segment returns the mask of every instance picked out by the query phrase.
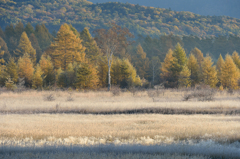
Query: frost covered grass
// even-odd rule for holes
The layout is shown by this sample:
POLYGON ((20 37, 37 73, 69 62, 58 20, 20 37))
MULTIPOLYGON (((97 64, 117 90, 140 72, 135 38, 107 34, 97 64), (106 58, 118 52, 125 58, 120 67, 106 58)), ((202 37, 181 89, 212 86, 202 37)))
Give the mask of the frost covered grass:
POLYGON ((47 158, 56 159, 114 159, 137 159, 141 158, 156 159, 201 159, 208 159, 208 157, 198 155, 192 156, 194 155, 188 156, 190 155, 182 155, 174 154, 176 155, 162 154, 144 154, 128 153, 124 154, 120 153, 87 153, 69 152, 71 153, 65 152, 52 152, 38 153, 40 152, 35 153, 29 152, 25 152, 27 153, 15 153, 0 155, 1 159, 10 159, 8 158, 17 159, 21 158, 28 159, 36 158, 41 159, 49 159, 47 158))
POLYGON ((57 92, 49 91, 28 91, 20 93, 8 92, 2 93, 0 96, 0 113, 8 114, 11 113, 23 114, 40 113, 64 113, 87 114, 142 114, 146 113, 153 114, 151 113, 166 114, 226 114, 224 115, 233 114, 240 114, 240 99, 237 92, 235 95, 230 95, 226 93, 217 94, 214 101, 208 102, 200 102, 196 100, 186 101, 182 101, 183 97, 186 92, 180 91, 173 91, 167 90, 153 98, 148 96, 147 91, 138 92, 133 95, 132 93, 128 92, 121 93, 120 96, 115 96, 110 92, 88 92, 84 93, 80 92, 55 91, 57 92), (53 102, 46 100, 46 97, 52 95, 54 98, 53 102), (68 100, 70 97, 72 100, 68 100))
POLYGON ((122 145, 118 146, 114 145, 102 145, 86 147, 76 146, 67 147, 65 146, 47 146, 39 148, 33 147, 23 147, 25 148, 15 146, 9 147, 1 147, 0 152, 0 158, 61 158, 108 158, 145 158, 169 158, 182 159, 213 158, 224 158, 228 159, 233 158, 239 158, 240 154, 239 147, 239 143, 235 143, 230 145, 222 145, 212 142, 207 142, 203 141, 194 144, 190 143, 183 143, 164 145, 154 145, 150 146, 136 145, 122 145))
POLYGON ((107 138, 111 141, 110 135, 112 138, 129 139, 134 138, 139 139, 143 136, 153 138, 156 136, 164 136, 176 140, 195 139, 199 140, 204 139, 209 139, 223 141, 221 140, 232 142, 240 140, 240 116, 210 115, 172 115, 150 114, 138 114, 128 115, 124 114, 120 115, 90 115, 68 114, 10 114, 0 115, 0 136, 3 137, 10 138, 15 137, 20 139, 24 138, 31 137, 35 140, 42 139, 52 136, 58 138, 68 138, 69 136, 78 137, 84 137, 107 138))
POLYGON ((189 158, 193 159, 198 158, 239 158, 240 154, 239 147, 240 149, 240 104, 238 94, 230 95, 225 92, 217 94, 214 101, 208 102, 200 102, 196 100, 186 101, 182 101, 185 92, 166 90, 153 98, 148 96, 146 91, 138 92, 134 94, 127 92, 121 93, 120 96, 115 96, 110 92, 89 92, 83 93, 79 92, 49 91, 28 91, 20 93, 8 92, 4 92, 0 94, 0 158, 91 158, 155 158, 170 158, 181 159, 189 158), (51 95, 51 101, 45 99, 51 95))

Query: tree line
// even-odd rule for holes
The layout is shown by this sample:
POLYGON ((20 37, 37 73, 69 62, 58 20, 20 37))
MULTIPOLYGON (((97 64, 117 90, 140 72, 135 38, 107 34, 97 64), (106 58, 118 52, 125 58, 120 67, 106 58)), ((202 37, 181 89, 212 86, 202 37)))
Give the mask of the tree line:
POLYGON ((214 88, 218 87, 220 90, 227 89, 238 89, 240 84, 240 71, 239 73, 240 65, 240 59, 238 54, 235 50, 232 55, 226 54, 225 60, 222 58, 221 53, 215 66, 213 62, 211 56, 207 55, 204 57, 202 51, 195 47, 187 58, 185 51, 178 42, 174 50, 169 50, 165 58, 163 63, 161 65, 161 76, 163 79, 166 87, 194 87, 198 84, 208 85, 214 88))
MULTIPOLYGON (((24 78, 24 86, 35 89, 49 89, 53 87, 81 89, 94 89, 106 87, 110 90, 111 84, 119 86, 122 88, 137 87, 149 87, 163 82, 166 88, 186 87, 193 87, 198 84, 205 84, 213 87, 237 89, 238 87, 240 60, 236 50, 232 55, 226 54, 224 61, 220 53, 219 60, 212 60, 211 54, 203 53, 197 46, 204 46, 205 40, 210 40, 190 36, 182 37, 171 35, 165 35, 158 38, 145 37, 139 36, 136 42, 133 41, 133 36, 128 29, 119 26, 113 23, 109 29, 99 29, 94 31, 92 36, 87 28, 79 32, 71 25, 63 24, 60 28, 57 33, 50 34, 44 24, 38 25, 34 28, 29 22, 25 27, 20 21, 15 27, 12 25, 7 26, 4 31, 0 29, 0 60, 1 64, 0 75, 0 85, 5 86, 10 89, 14 89, 24 78), (190 48, 194 47, 189 53, 184 50, 186 50, 183 46, 190 48), (190 43, 183 43, 192 39, 196 39, 190 42, 195 45, 190 46, 190 43)), ((221 40, 211 39, 211 44, 221 40)), ((230 45, 237 49, 236 42, 230 45)), ((214 54, 213 59, 217 56, 214 54)))
POLYGON ((1 32, 4 38, 0 37, 1 45, 1 60, 0 85, 5 86, 10 89, 14 89, 21 79, 24 79, 24 86, 35 89, 49 88, 53 87, 83 89, 94 89, 107 86, 109 84, 113 84, 122 87, 139 86, 141 85, 141 81, 134 68, 127 58, 119 58, 114 56, 113 53, 120 52, 125 48, 126 48, 128 40, 125 38, 126 34, 132 35, 128 30, 115 25, 104 34, 105 30, 96 30, 99 40, 96 40, 91 36, 87 28, 79 32, 72 26, 67 24, 63 24, 57 33, 55 38, 50 34, 44 25, 36 25, 35 31, 29 22, 25 28, 20 24, 14 27, 11 25, 5 29, 5 32, 1 32), (114 42, 111 51, 111 55, 107 55, 104 51, 108 50, 111 47, 105 46, 112 42, 114 42), (108 38, 108 43, 103 43, 102 47, 98 47, 97 41, 100 43, 105 38, 106 42, 108 38), (9 28, 13 28, 14 34, 11 36, 7 36, 9 28), (21 34, 17 34, 18 32, 19 28, 21 28, 21 34), (45 47, 47 42, 51 42, 49 46, 45 47), (109 65, 109 57, 111 56, 111 65, 109 65), (111 83, 107 83, 109 79, 111 79, 111 83), (9 42, 10 43, 5 43, 4 39, 9 42), (16 43, 12 42, 13 38, 16 43), (45 48, 44 52, 41 48, 45 48), (109 37, 110 34, 113 37, 109 37))

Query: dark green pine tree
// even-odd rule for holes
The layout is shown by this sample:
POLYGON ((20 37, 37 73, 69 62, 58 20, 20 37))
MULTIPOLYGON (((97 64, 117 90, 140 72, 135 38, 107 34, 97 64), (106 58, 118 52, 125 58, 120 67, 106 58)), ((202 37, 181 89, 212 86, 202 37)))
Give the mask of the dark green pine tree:
POLYGON ((20 22, 15 26, 14 31, 15 29, 15 36, 17 39, 17 41, 19 41, 22 34, 24 30, 24 26, 22 22, 20 22))
POLYGON ((173 56, 173 60, 171 64, 172 64, 170 70, 171 70, 175 85, 174 83, 175 88, 176 87, 178 87, 178 80, 180 73, 182 70, 187 61, 187 59, 185 51, 179 43, 176 46, 172 56, 173 56))
POLYGON ((13 53, 16 49, 18 45, 18 42, 16 37, 15 36, 15 32, 13 24, 8 25, 10 26, 6 26, 5 30, 4 34, 5 32, 5 41, 7 44, 10 54, 13 55, 13 53))
POLYGON ((5 39, 5 35, 0 25, 0 37, 3 39, 5 39))
POLYGON ((53 39, 51 34, 50 34, 48 30, 45 26, 44 24, 38 25, 37 23, 35 30, 35 36, 37 37, 40 48, 44 51, 48 46, 50 46, 52 39, 53 39))
POLYGON ((32 23, 27 23, 26 27, 25 28, 24 30, 27 34, 29 38, 31 34, 34 33, 34 27, 30 24, 32 23))
POLYGON ((4 34, 5 34, 6 38, 14 37, 15 36, 15 32, 13 24, 12 23, 8 26, 6 26, 4 34))
POLYGON ((120 86, 121 88, 125 88, 128 87, 129 83, 130 72, 129 71, 129 67, 123 60, 120 66, 121 73, 122 77, 122 81, 120 82, 120 86))
POLYGON ((98 47, 96 42, 91 36, 88 29, 87 28, 83 28, 85 29, 80 33, 80 37, 83 41, 82 42, 83 46, 86 47, 86 48, 85 52, 87 57, 91 62, 96 63, 98 61, 100 53, 100 51, 98 47))
POLYGON ((18 79, 18 67, 14 60, 14 58, 10 58, 10 59, 6 66, 6 72, 11 79, 14 83, 17 83, 18 79))
POLYGON ((89 82, 88 78, 91 74, 91 72, 88 66, 86 65, 88 64, 82 64, 77 70, 76 74, 76 78, 75 87, 77 88, 84 89, 88 87, 90 80, 89 82))
POLYGON ((0 37, 0 45, 1 49, 0 50, 4 51, 3 59, 6 61, 8 61, 8 60, 10 57, 10 53, 9 53, 7 45, 3 39, 3 38, 0 37))
POLYGON ((29 38, 29 39, 31 42, 32 47, 36 50, 36 62, 38 63, 41 58, 42 55, 42 51, 40 47, 37 39, 35 35, 32 33, 29 38))

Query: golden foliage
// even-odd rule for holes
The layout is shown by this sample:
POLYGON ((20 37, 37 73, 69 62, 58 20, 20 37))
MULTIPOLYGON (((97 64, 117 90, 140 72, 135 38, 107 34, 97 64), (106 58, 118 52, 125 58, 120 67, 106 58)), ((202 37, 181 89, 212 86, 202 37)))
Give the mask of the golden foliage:
POLYGON ((82 40, 74 34, 69 25, 65 24, 63 24, 60 28, 57 34, 57 38, 53 40, 55 41, 55 42, 51 44, 50 48, 48 49, 47 53, 52 59, 54 67, 57 69, 61 67, 64 71, 66 69, 69 63, 77 62, 78 64, 85 61, 85 47, 82 46, 82 40))
POLYGON ((217 68, 216 66, 217 70, 217 76, 220 83, 222 83, 222 69, 225 63, 223 58, 222 57, 221 53, 217 62, 217 68))
POLYGON ((208 85, 212 87, 215 87, 218 81, 217 76, 217 74, 216 67, 211 65, 213 65, 213 63, 211 58, 208 54, 204 59, 204 61, 202 63, 202 70, 203 80, 204 84, 208 85))
POLYGON ((170 69, 173 61, 173 55, 172 57, 173 53, 173 52, 170 48, 168 52, 169 53, 167 53, 163 63, 161 65, 161 69, 160 67, 161 73, 162 74, 160 74, 163 79, 166 79, 170 77, 171 75, 170 69))
POLYGON ((199 72, 199 66, 197 62, 197 60, 193 54, 190 54, 187 64, 188 68, 190 72, 190 78, 192 87, 193 86, 195 86, 195 84, 199 83, 199 74, 198 76, 199 72))
POLYGON ((179 86, 182 87, 190 87, 191 85, 191 81, 190 77, 191 75, 191 71, 189 70, 187 65, 184 65, 184 66, 181 72, 180 73, 178 83, 179 81, 179 86))
POLYGON ((222 68, 222 79, 221 77, 222 84, 224 88, 237 89, 238 87, 239 74, 239 70, 235 64, 231 56, 227 54, 225 58, 225 62, 222 68))
POLYGON ((27 53, 22 56, 24 57, 20 57, 18 61, 18 65, 19 77, 21 78, 25 78, 25 81, 28 86, 32 85, 31 84, 31 83, 33 76, 34 71, 33 64, 28 54, 27 53))
POLYGON ((36 62, 36 51, 32 46, 30 41, 26 33, 27 32, 23 32, 21 36, 17 50, 15 52, 15 56, 20 57, 27 53, 28 55, 29 53, 30 58, 34 65, 36 62))
POLYGON ((33 76, 32 85, 32 87, 36 89, 37 88, 42 88, 43 82, 42 76, 43 72, 41 69, 40 65, 38 64, 36 67, 35 72, 33 76))

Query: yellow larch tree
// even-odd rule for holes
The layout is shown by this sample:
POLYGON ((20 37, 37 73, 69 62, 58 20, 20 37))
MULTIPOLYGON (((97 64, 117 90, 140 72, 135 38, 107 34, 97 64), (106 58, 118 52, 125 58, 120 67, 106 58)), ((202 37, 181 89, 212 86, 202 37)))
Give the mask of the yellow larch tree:
POLYGON ((137 46, 136 55, 132 57, 134 58, 132 59, 134 66, 136 69, 138 74, 141 78, 145 78, 145 79, 149 77, 148 73, 147 73, 149 69, 149 60, 146 56, 146 54, 143 49, 141 45, 140 44, 137 46))
POLYGON ((79 64, 85 61, 85 47, 82 46, 82 40, 78 37, 74 33, 68 24, 63 24, 60 28, 57 34, 57 37, 55 38, 53 43, 52 43, 47 51, 47 54, 50 55, 51 58, 53 62, 55 69, 57 69, 61 67, 65 71, 69 63, 77 62, 79 64))
POLYGON ((139 86, 141 85, 141 81, 139 76, 137 74, 136 70, 129 61, 128 59, 122 59, 122 60, 117 58, 113 63, 112 66, 111 70, 112 80, 112 84, 117 85, 118 85, 123 88, 134 86, 139 86))
POLYGON ((34 65, 36 62, 36 51, 32 46, 30 41, 26 33, 27 32, 23 32, 19 41, 19 44, 15 52, 14 53, 17 58, 18 58, 22 56, 26 53, 29 54, 30 58, 34 65))
POLYGON ((167 53, 163 63, 161 63, 161 69, 160 67, 161 72, 160 76, 165 80, 167 80, 171 75, 171 70, 170 72, 171 65, 173 61, 173 55, 172 57, 173 53, 173 52, 170 48, 168 52, 169 53, 167 53))
POLYGON ((199 49, 195 47, 193 50, 192 49, 190 53, 194 55, 197 60, 199 67, 200 69, 203 61, 204 61, 204 57, 202 51, 201 53, 201 49, 200 51, 199 49))
POLYGON ((231 56, 227 54, 225 58, 225 62, 222 68, 222 84, 224 88, 235 89, 239 88, 238 87, 239 74, 239 70, 235 64, 231 56))
POLYGON ((190 77, 191 75, 191 71, 189 70, 187 65, 184 65, 182 70, 179 75, 178 83, 179 87, 190 87, 191 85, 191 81, 190 77))
POLYGON ((216 67, 215 66, 211 66, 213 65, 212 59, 208 54, 204 59, 204 61, 202 63, 202 72, 203 80, 204 84, 208 85, 212 87, 215 87, 218 82, 217 75, 216 67))
POLYGON ((240 59, 238 53, 239 52, 234 51, 232 55, 232 58, 237 67, 240 69, 240 59))
POLYGON ((218 59, 216 67, 217 69, 217 76, 220 83, 221 85, 222 83, 222 69, 225 63, 223 58, 222 57, 221 53, 218 59))
POLYGON ((0 56, 1 60, 0 58, 0 64, 4 64, 5 62, 5 60, 3 58, 5 52, 3 51, 5 50, 1 50, 1 45, 0 47, 0 56))
POLYGON ((74 84, 77 89, 96 89, 98 87, 99 79, 97 74, 97 70, 96 67, 91 64, 83 63, 78 66, 76 70, 76 79, 75 84, 74 84))
POLYGON ((24 78, 25 80, 25 85, 29 87, 31 86, 31 84, 33 76, 34 71, 33 64, 29 56, 29 54, 25 53, 22 58, 21 56, 18 61, 18 70, 19 76, 20 78, 24 78))
POLYGON ((5 70, 8 75, 14 83, 17 83, 18 79, 18 67, 14 60, 15 59, 11 57, 6 65, 6 69, 5 70))
POLYGON ((33 76, 32 83, 32 88, 38 89, 36 88, 42 88, 43 82, 42 76, 43 72, 41 69, 40 65, 38 63, 37 65, 33 76))
POLYGON ((43 72, 43 82, 44 86, 48 86, 54 84, 55 77, 54 76, 54 68, 52 63, 51 60, 50 56, 47 56, 46 58, 43 56, 42 56, 40 61, 39 62, 41 68, 43 72))

